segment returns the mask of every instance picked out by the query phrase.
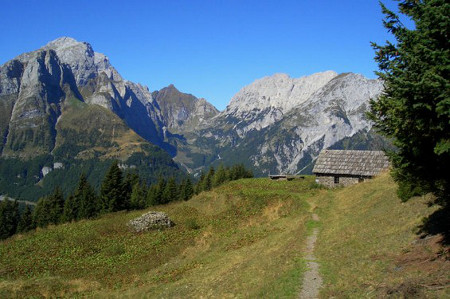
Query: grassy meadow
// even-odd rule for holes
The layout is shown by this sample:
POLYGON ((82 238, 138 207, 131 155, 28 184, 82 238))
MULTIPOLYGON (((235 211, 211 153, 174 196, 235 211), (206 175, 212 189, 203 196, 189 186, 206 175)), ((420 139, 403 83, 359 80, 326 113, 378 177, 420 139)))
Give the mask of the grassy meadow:
POLYGON ((317 224, 320 230, 315 252, 324 281, 321 297, 349 298, 404 297, 420 296, 436 297, 449 296, 449 262, 434 238, 418 240, 416 232, 422 218, 434 210, 426 205, 428 198, 417 198, 403 204, 395 195, 395 186, 387 174, 374 180, 350 187, 333 190, 317 188, 313 177, 289 182, 274 182, 265 178, 237 180, 201 194, 186 202, 176 202, 142 211, 115 213, 93 220, 48 227, 0 242, 0 298, 17 297, 150 297, 291 298, 298 297, 306 263, 303 252, 307 235, 317 224), (149 210, 164 211, 177 225, 169 229, 136 234, 129 231, 125 223, 149 210), (312 221, 313 211, 321 216, 319 225, 312 221))

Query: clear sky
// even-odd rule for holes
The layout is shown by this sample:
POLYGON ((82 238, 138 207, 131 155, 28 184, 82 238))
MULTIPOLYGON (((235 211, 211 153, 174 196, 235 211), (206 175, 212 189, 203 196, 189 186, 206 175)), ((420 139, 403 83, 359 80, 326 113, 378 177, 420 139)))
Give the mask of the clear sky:
MULTIPOLYGON (((96 52, 104 53, 122 76, 126 79, 146 85, 152 90, 160 89, 172 83, 180 90, 208 100, 221 110, 225 108, 232 96, 244 86, 259 78, 277 73, 286 73, 293 77, 299 77, 326 70, 360 73, 373 79, 377 66, 373 60, 374 54, 369 41, 383 42, 390 37, 382 25, 382 14, 377 0, 169 0, 129 0, 125 1, 103 0, 52 1, 48 0, 1 0, 0 5, 0 65, 24 52, 32 51, 61 36, 69 36, 81 41, 89 42, 96 52)), ((389 9, 397 7, 394 0, 384 0, 389 9)))

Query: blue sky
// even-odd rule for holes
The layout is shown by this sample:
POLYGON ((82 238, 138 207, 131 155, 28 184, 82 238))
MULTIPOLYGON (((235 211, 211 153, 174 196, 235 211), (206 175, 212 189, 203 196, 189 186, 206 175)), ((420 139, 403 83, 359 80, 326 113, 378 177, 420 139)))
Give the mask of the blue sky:
MULTIPOLYGON (((0 65, 21 53, 34 50, 61 36, 69 36, 81 41, 88 41, 97 52, 104 53, 124 78, 147 85, 152 90, 160 89, 172 83, 180 90, 208 100, 221 110, 225 108, 232 96, 241 88, 259 78, 277 73, 286 73, 293 77, 299 77, 321 71, 354 72, 373 78, 377 66, 373 60, 374 54, 369 41, 383 42, 390 37, 382 26, 382 16, 377 0, 269 0, 159 0, 97 1, 93 0, 61 1, 38 0, 34 1, 6 0, 1 2, 0 11, 0 65)), ((394 0, 384 0, 389 9, 397 7, 394 0)))

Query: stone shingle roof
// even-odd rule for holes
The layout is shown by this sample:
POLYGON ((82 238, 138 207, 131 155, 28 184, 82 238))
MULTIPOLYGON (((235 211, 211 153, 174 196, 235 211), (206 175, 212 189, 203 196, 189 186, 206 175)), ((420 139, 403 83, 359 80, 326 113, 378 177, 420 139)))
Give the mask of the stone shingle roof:
POLYGON ((313 174, 327 174, 334 175, 339 174, 344 175, 367 176, 374 176, 378 174, 389 167, 389 161, 384 152, 380 151, 343 150, 323 150, 319 155, 313 170, 313 174))

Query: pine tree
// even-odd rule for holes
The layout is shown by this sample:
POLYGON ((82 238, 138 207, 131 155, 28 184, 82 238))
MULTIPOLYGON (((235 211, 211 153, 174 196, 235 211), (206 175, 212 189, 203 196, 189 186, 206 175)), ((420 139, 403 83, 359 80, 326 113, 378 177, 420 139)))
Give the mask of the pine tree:
POLYGON ((212 186, 215 187, 220 185, 224 183, 227 179, 227 177, 225 169, 223 165, 224 164, 220 164, 217 170, 214 175, 212 182, 212 186))
POLYGON ((203 183, 203 189, 204 191, 208 191, 212 189, 212 182, 214 175, 215 171, 213 166, 211 166, 207 174, 203 183))
POLYGON ((32 214, 32 211, 29 205, 26 205, 26 206, 20 217, 17 228, 17 232, 23 233, 31 230, 34 229, 32 214))
POLYGON ((130 202, 133 189, 133 188, 139 181, 140 180, 138 174, 134 173, 127 173, 123 182, 124 197, 124 201, 122 205, 122 209, 133 209, 130 202))
POLYGON ((62 222, 70 222, 78 219, 80 204, 75 201, 75 199, 74 195, 69 195, 65 202, 63 211, 62 222))
POLYGON ((168 181, 164 189, 162 196, 162 202, 160 202, 164 204, 169 202, 178 199, 178 192, 176 183, 174 178, 172 176, 168 181))
POLYGON ((51 223, 51 219, 50 214, 49 212, 51 208, 50 203, 48 199, 48 197, 40 197, 38 201, 34 210, 33 215, 33 222, 36 227, 45 227, 51 223))
POLYGON ((16 233, 19 220, 20 216, 19 215, 19 210, 17 201, 12 201, 7 198, 0 202, 0 240, 8 238, 16 233))
POLYGON ((133 187, 132 190, 130 197, 130 209, 141 209, 145 208, 145 203, 146 203, 145 199, 146 191, 144 187, 138 182, 136 182, 133 187))
POLYGON ((183 194, 183 200, 189 200, 194 195, 194 191, 192 183, 189 177, 185 180, 185 186, 183 194))
POLYGON ((185 194, 186 184, 186 180, 182 180, 181 184, 178 187, 178 199, 180 200, 184 200, 185 194))
POLYGON ((87 180, 86 176, 83 173, 80 177, 78 186, 74 194, 74 201, 78 208, 78 212, 76 218, 77 220, 81 219, 85 219, 92 218, 98 215, 99 211, 99 206, 100 206, 98 197, 94 189, 87 180))
POLYGON ((105 213, 118 211, 123 208, 125 200, 125 193, 123 183, 122 172, 119 167, 116 160, 111 166, 106 175, 102 183, 101 188, 100 194, 101 202, 101 210, 105 213))
POLYGON ((200 178, 196 185, 195 189, 195 193, 197 194, 201 193, 204 189, 204 185, 206 177, 205 173, 202 170, 200 177, 200 178))
POLYGON ((52 224, 58 224, 61 222, 63 214, 64 203, 64 199, 62 191, 59 187, 56 187, 54 191, 48 198, 49 211, 48 211, 51 225, 52 224))
POLYGON ((50 224, 57 224, 63 221, 64 198, 61 189, 58 187, 56 187, 53 193, 48 196, 43 197, 38 200, 36 207, 33 214, 33 221, 36 226, 41 227, 45 227, 50 224))
POLYGON ((450 186, 448 171, 450 167, 450 47, 450 20, 449 16, 450 4, 447 0, 418 1, 414 0, 403 0, 398 4, 401 13, 412 20, 415 26, 411 30, 404 25, 397 15, 382 5, 382 10, 385 16, 384 27, 395 36, 396 42, 381 46, 373 43, 376 54, 375 59, 378 63, 380 71, 376 74, 384 81, 385 90, 378 100, 371 101, 371 111, 369 115, 379 132, 392 139, 398 150, 390 153, 393 168, 392 175, 399 185, 398 193, 403 201, 414 195, 432 192, 440 199, 440 203, 448 206, 450 186))
POLYGON ((159 204, 158 195, 158 186, 155 184, 149 187, 147 191, 146 202, 146 206, 155 206, 155 205, 159 204))

